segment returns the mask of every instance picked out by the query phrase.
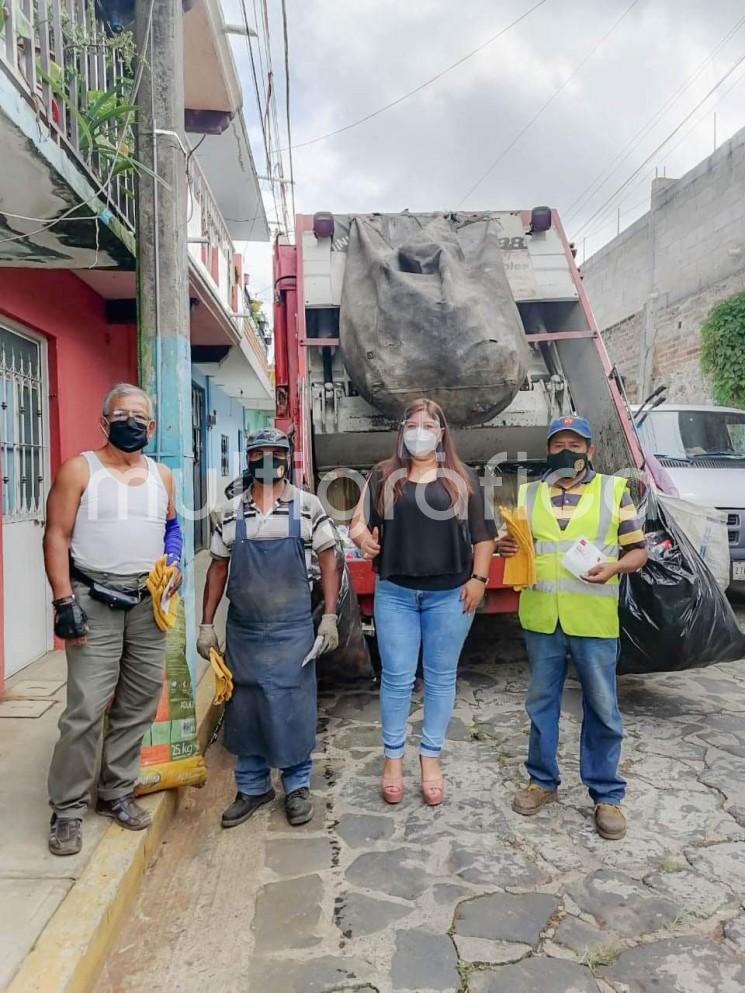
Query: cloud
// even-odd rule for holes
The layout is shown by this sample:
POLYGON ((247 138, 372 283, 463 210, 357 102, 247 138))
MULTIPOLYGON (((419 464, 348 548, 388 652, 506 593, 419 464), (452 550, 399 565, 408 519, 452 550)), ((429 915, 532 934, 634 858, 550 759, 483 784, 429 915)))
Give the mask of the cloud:
MULTIPOLYGON (((351 131, 295 151, 296 199, 299 212, 451 209, 588 54, 626 8, 630 0, 550 0, 505 36, 413 98, 351 131)), ((635 133, 699 66, 743 13, 741 0, 701 4, 699 0, 640 0, 616 30, 465 204, 472 208, 517 208, 545 202, 564 210, 618 155, 635 133)), ((391 0, 287 0, 291 47, 293 135, 297 143, 345 125, 406 92, 468 52, 532 5, 532 0, 418 0, 417 4, 391 0)), ((644 210, 654 166, 678 176, 713 150, 713 111, 717 111, 720 142, 745 124, 745 71, 730 91, 703 107, 677 148, 668 148, 630 188, 621 209, 623 226, 644 210)), ((744 26, 602 187, 583 202, 568 228, 579 228, 743 52, 744 26)), ((269 5, 281 121, 284 105, 279 3, 269 5)), ((591 227, 591 251, 616 232, 615 205, 591 227)), ((257 120, 249 65, 244 46, 236 49, 245 91, 248 120, 257 120)), ((237 19, 230 9, 236 0, 224 0, 229 19, 237 19)), ((258 163, 265 155, 255 146, 258 163)), ((261 134, 254 125, 252 140, 261 134)))

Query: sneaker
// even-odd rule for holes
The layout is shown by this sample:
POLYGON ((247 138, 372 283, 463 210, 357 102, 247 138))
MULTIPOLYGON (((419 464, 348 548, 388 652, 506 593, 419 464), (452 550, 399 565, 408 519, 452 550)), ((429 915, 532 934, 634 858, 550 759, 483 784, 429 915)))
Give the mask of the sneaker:
POLYGON ((599 803, 595 805, 594 816, 597 833, 606 840, 621 840, 625 836, 627 829, 626 818, 620 805, 605 803, 599 803))
POLYGON ((56 856, 66 856, 80 853, 82 846, 82 819, 76 818, 60 818, 54 813, 51 818, 48 842, 49 851, 56 856))
POLYGON ((99 798, 96 805, 96 811, 99 815, 113 819, 121 826, 128 830, 140 831, 149 827, 151 823, 151 815, 134 801, 133 794, 112 800, 106 800, 99 798))
POLYGON ((310 796, 310 792, 309 788, 305 787, 293 791, 286 796, 285 801, 286 816, 288 821, 291 826, 299 826, 309 822, 313 816, 313 808, 310 796))
POLYGON ((512 810, 524 816, 531 816, 536 814, 544 805, 558 801, 558 790, 548 790, 532 782, 526 787, 518 791, 513 799, 512 810))
POLYGON ((260 807, 272 801, 275 797, 275 790, 271 788, 266 793, 259 795, 250 795, 238 792, 232 804, 222 813, 221 826, 226 829, 240 825, 250 818, 260 807))

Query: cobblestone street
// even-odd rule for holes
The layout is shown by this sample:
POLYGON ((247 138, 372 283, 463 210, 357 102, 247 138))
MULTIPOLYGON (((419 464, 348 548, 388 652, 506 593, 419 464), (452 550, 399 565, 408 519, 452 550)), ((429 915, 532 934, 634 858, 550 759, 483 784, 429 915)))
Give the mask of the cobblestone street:
MULTIPOLYGON (((474 993, 739 993, 745 986, 745 667, 735 664, 677 674, 622 678, 619 693, 627 730, 622 769, 628 781, 629 833, 622 843, 603 842, 594 832, 591 805, 578 776, 578 748, 581 695, 573 679, 566 690, 561 749, 562 801, 527 820, 510 811, 512 792, 522 782, 527 726, 523 708, 527 669, 518 632, 511 621, 479 621, 466 649, 445 759, 446 803, 439 809, 424 808, 418 793, 415 750, 407 758, 407 794, 399 808, 386 808, 378 794, 380 764, 377 693, 348 688, 324 693, 315 778, 316 819, 306 828, 289 829, 279 801, 239 829, 220 831, 218 814, 234 792, 229 758, 218 745, 209 751, 210 783, 189 796, 145 882, 139 901, 97 987, 98 993, 200 993, 207 988, 232 993, 298 993, 428 991, 474 993)), ((417 702, 412 713, 412 731, 417 732, 422 713, 417 702)))

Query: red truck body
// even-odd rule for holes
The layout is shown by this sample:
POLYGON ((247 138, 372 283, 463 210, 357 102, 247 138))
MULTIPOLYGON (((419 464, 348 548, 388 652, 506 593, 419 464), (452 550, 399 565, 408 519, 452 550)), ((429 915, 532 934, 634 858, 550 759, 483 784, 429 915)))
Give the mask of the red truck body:
MULTIPOLYGON (((318 467, 314 463, 314 431, 310 383, 310 354, 314 349, 327 350, 333 355, 340 347, 339 337, 309 336, 306 332, 306 317, 309 295, 304 284, 305 272, 302 246, 310 244, 314 220, 313 215, 298 215, 294 244, 277 241, 274 251, 274 327, 276 426, 294 435, 294 480, 298 486, 316 491, 318 467)), ((616 443, 615 462, 621 460, 633 470, 642 468, 644 460, 635 430, 620 386, 591 312, 572 250, 556 212, 551 211, 551 224, 555 242, 563 250, 576 315, 572 327, 533 329, 527 339, 533 345, 555 349, 560 356, 565 373, 577 367, 573 380, 571 372, 568 376, 575 408, 597 423, 598 414, 593 415, 591 405, 601 411, 609 427, 600 433, 600 444, 614 437, 616 443)), ((482 611, 493 613, 511 612, 517 609, 518 592, 502 583, 504 561, 494 556, 482 611)), ((375 579, 371 563, 350 557, 347 561, 364 616, 372 615, 375 579)), ((511 222, 522 224, 526 232, 530 230, 531 214, 530 210, 510 212, 511 222)))

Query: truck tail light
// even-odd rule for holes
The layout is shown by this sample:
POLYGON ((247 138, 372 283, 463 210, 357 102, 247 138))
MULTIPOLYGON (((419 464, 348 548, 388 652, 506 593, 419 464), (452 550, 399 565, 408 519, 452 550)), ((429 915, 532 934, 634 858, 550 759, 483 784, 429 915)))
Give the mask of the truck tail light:
POLYGON ((532 209, 531 214, 531 220, 530 233, 536 233, 545 232, 551 228, 552 221, 551 212, 551 208, 544 206, 540 206, 532 209))
POLYGON ((313 214, 313 233, 317 239, 333 238, 335 227, 333 213, 322 211, 313 214))

